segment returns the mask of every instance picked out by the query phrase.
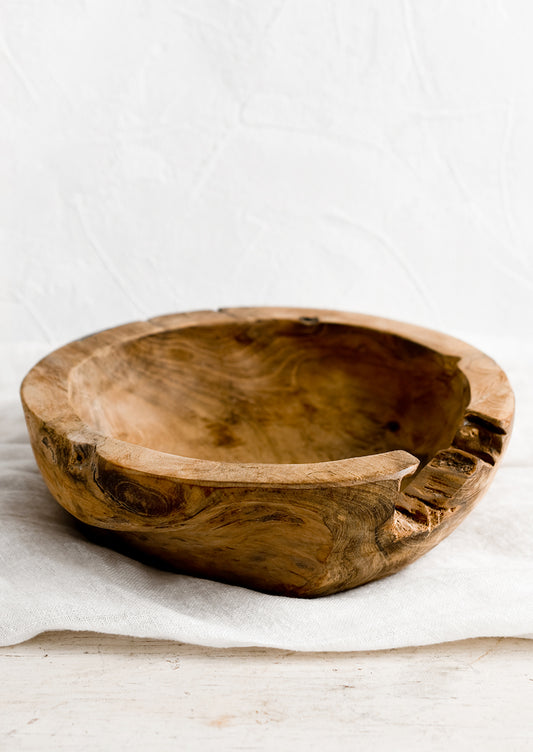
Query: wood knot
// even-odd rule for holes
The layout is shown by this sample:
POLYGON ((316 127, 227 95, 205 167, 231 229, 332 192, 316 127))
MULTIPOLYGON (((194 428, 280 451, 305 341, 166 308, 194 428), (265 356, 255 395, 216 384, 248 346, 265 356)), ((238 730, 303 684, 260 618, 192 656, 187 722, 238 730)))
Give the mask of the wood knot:
POLYGON ((101 468, 93 477, 97 485, 106 497, 115 505, 121 509, 134 515, 146 518, 167 516, 172 510, 174 506, 171 498, 167 498, 166 494, 145 486, 125 475, 114 470, 105 470, 101 468))

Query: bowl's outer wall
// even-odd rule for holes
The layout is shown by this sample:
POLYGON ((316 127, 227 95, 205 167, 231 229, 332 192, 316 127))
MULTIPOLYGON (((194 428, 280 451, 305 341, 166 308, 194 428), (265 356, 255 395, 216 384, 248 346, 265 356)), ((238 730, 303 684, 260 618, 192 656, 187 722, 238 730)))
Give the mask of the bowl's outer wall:
POLYGON ((73 343, 43 359, 27 376, 20 391, 35 459, 52 494, 63 507, 88 526, 109 530, 109 543, 122 543, 178 570, 283 595, 311 597, 334 593, 391 574, 432 548, 458 525, 487 489, 506 446, 513 423, 513 393, 501 368, 473 347, 435 332, 362 315, 299 309, 234 309, 230 311, 177 315, 121 327, 73 343), (266 317, 310 317, 376 327, 414 339, 441 352, 457 356, 470 385, 471 399, 450 447, 439 451, 413 478, 418 462, 405 451, 316 465, 213 467, 213 463, 186 461, 176 470, 179 458, 135 447, 95 434, 68 407, 68 374, 73 367, 97 349, 155 330, 215 320, 228 315, 251 321, 266 317))

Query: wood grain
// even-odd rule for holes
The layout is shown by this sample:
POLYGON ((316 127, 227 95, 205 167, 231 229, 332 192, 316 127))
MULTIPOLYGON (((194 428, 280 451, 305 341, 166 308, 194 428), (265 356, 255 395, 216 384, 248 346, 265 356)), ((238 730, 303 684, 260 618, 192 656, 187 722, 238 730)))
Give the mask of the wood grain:
POLYGON ((510 435, 514 409, 513 394, 504 372, 489 358, 471 346, 440 333, 374 317, 330 311, 267 308, 212 311, 170 315, 101 332, 61 348, 35 366, 23 382, 21 394, 35 458, 52 493, 65 508, 107 542, 181 571, 279 594, 310 597, 338 592, 392 573, 422 555, 453 530, 476 503, 492 478, 510 435))
POLYGON ((349 752, 358 748, 387 752, 391 749, 427 752, 468 752, 479 747, 486 752, 530 752, 533 747, 533 640, 486 638, 445 644, 379 651, 311 654, 269 649, 215 649, 172 642, 96 634, 47 633, 23 644, 0 648, 0 747, 7 752, 25 750, 105 751, 113 749, 136 751, 180 749, 224 752, 338 750, 349 752))

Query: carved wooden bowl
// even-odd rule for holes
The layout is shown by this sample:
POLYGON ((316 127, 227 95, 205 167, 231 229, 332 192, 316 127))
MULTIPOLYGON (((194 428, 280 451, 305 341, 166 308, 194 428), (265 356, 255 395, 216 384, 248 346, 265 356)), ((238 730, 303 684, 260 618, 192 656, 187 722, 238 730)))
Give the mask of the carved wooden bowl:
POLYGON ((278 594, 309 597, 335 593, 393 573, 431 549, 460 523, 489 484, 509 438, 514 410, 513 394, 505 375, 495 362, 472 346, 434 331, 364 315, 316 310, 262 308, 207 311, 166 316, 114 328, 79 340, 50 354, 30 371, 20 391, 36 460, 52 494, 64 508, 85 524, 112 531, 111 539, 142 557, 148 555, 176 570, 278 594))

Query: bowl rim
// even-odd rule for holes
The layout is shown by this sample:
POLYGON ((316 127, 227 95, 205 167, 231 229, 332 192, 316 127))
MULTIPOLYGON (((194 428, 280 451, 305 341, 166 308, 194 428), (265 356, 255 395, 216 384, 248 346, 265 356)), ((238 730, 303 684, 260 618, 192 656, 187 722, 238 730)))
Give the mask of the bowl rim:
POLYGON ((323 309, 283 307, 240 307, 169 314, 114 327, 81 338, 52 351, 29 370, 21 385, 20 394, 27 419, 30 413, 50 430, 65 437, 76 446, 87 446, 102 460, 144 475, 165 477, 194 485, 219 486, 281 487, 292 486, 303 488, 356 485, 362 483, 400 479, 415 472, 420 461, 407 451, 399 450, 323 462, 290 464, 258 463, 237 463, 207 460, 166 453, 105 435, 83 421, 75 411, 69 400, 69 380, 71 372, 84 361, 126 342, 161 332, 203 325, 214 326, 237 321, 243 323, 279 319, 307 324, 328 323, 368 328, 405 338, 441 354, 456 358, 458 367, 467 379, 471 395, 463 416, 465 421, 472 419, 498 433, 508 433, 512 427, 514 411, 514 395, 506 375, 494 360, 470 344, 438 331, 412 324, 366 314, 323 309))

